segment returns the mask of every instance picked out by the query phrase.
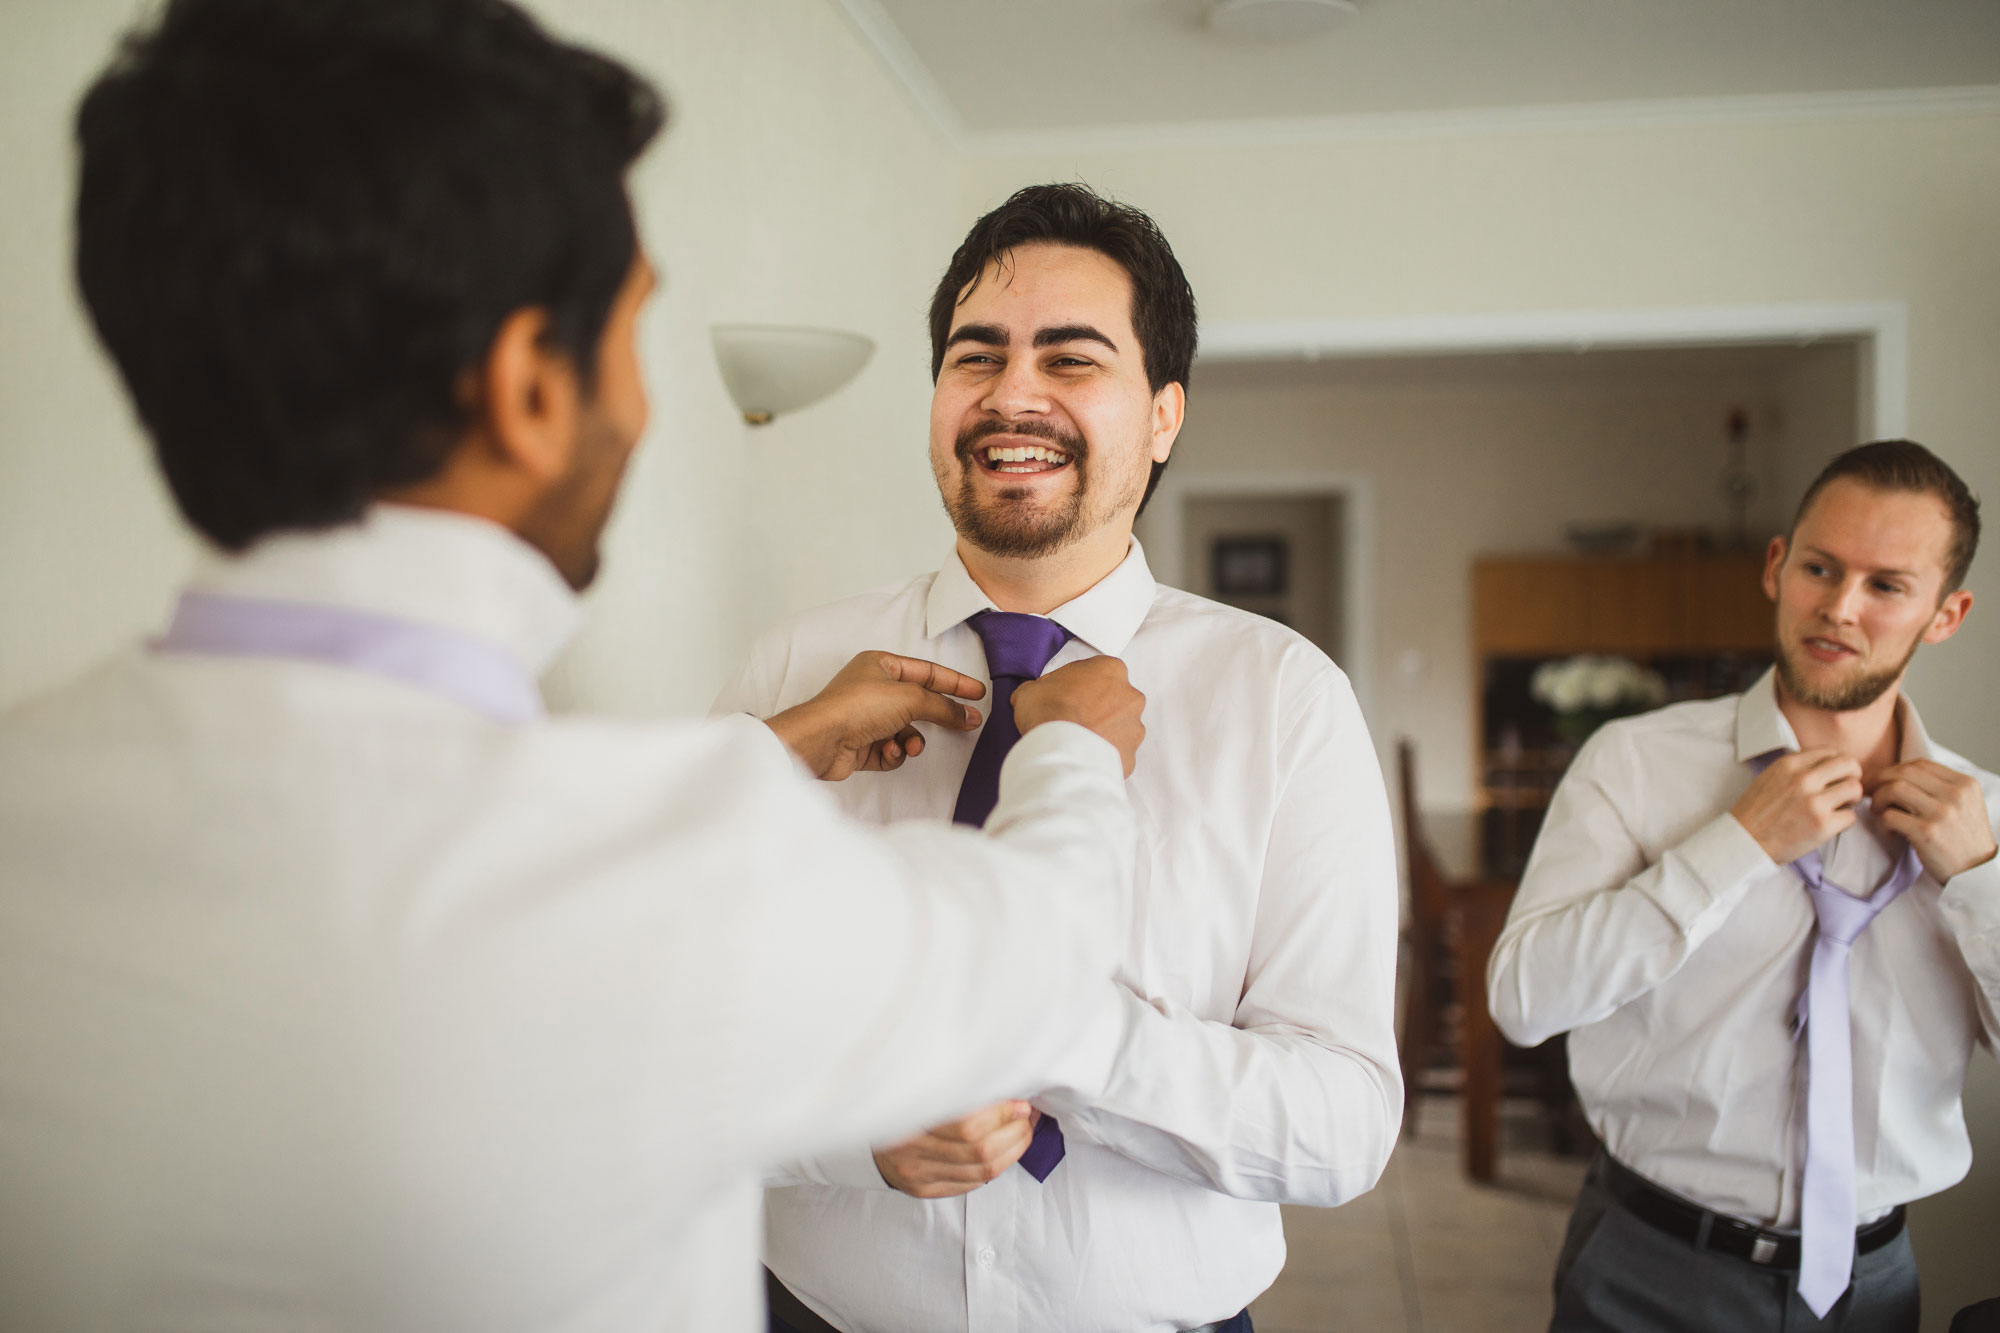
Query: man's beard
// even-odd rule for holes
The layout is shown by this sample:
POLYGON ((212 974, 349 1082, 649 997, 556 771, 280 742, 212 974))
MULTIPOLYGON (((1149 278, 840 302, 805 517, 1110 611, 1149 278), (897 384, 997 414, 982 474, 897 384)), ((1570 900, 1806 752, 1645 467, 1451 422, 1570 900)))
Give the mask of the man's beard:
POLYGON ((1786 646, 1781 639, 1776 665, 1780 681, 1787 695, 1804 706, 1831 712, 1855 711, 1869 706, 1898 682, 1921 643, 1921 635, 1917 635, 1899 662, 1891 668, 1846 678, 1823 688, 1812 687, 1798 666, 1795 654, 1805 651, 1803 646, 1786 646))
POLYGON ((955 441, 954 450, 962 470, 956 495, 941 491, 945 508, 957 532, 972 545, 994 556, 1034 558, 1050 555, 1079 539, 1086 531, 1085 499, 1089 483, 1087 469, 1088 447, 1083 437, 1040 422, 1007 423, 989 420, 965 428, 955 441), (1026 487, 1003 489, 983 508, 975 484, 975 471, 985 468, 977 456, 981 441, 996 434, 1041 438, 1066 451, 1076 478, 1069 496, 1048 510, 1030 506, 1026 487))
POLYGON ((602 413, 587 403, 570 463, 521 523, 519 534, 544 553, 573 590, 581 593, 595 580, 601 566, 601 538, 613 509, 632 447, 602 413))

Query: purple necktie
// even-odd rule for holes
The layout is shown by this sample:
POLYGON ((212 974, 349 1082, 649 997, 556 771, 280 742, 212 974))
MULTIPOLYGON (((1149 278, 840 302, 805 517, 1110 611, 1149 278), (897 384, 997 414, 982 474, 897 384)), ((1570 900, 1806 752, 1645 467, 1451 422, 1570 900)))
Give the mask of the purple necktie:
POLYGON ((501 723, 523 723, 542 716, 544 707, 533 677, 515 656, 496 642, 444 627, 330 605, 189 591, 181 596, 173 622, 164 635, 150 645, 153 651, 304 660, 377 674, 444 696, 501 723))
MULTIPOLYGON (((1920 876, 1922 863, 1909 845, 1888 880, 1867 899, 1857 898, 1826 878, 1821 853, 1814 849, 1789 864, 1806 884, 1818 922, 1807 987, 1794 1018, 1806 1034, 1808 1064, 1806 1153, 1800 1204, 1801 1260, 1797 1291, 1816 1317, 1823 1318, 1850 1285, 1857 1215, 1854 1145, 1849 961, 1853 944, 1879 914, 1920 876)), ((1776 756, 1761 756, 1754 766, 1760 771, 1776 756)))
MULTIPOLYGON (((968 623, 983 643, 992 684, 985 725, 978 738, 957 798, 953 822, 981 827, 997 802, 1000 771, 1005 757, 1019 739, 1011 696, 1021 684, 1037 678, 1071 635, 1063 627, 1044 617, 988 610, 975 614, 968 623)), ((1037 1123, 1030 1144, 1018 1163, 1038 1181, 1044 1181, 1064 1156, 1063 1137, 1057 1120, 1044 1112, 1037 1123)))

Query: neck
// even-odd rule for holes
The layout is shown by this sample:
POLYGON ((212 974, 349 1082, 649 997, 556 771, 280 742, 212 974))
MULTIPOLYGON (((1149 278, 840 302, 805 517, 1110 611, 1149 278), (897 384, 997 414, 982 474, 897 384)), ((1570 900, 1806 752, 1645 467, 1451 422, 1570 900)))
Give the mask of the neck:
POLYGON ((1802 749, 1830 749, 1854 758, 1862 765, 1864 785, 1871 785, 1876 774, 1898 762, 1901 743, 1899 716, 1900 680, 1873 702, 1860 709, 1835 711, 1813 707, 1790 697, 1780 677, 1777 683, 1778 707, 1792 728, 1802 749))
POLYGON ((998 556, 974 546, 960 536, 955 549, 975 584, 1003 611, 1044 615, 1086 592, 1119 566, 1130 549, 1130 529, 1114 527, 1088 536, 1052 554, 1034 557, 998 556))

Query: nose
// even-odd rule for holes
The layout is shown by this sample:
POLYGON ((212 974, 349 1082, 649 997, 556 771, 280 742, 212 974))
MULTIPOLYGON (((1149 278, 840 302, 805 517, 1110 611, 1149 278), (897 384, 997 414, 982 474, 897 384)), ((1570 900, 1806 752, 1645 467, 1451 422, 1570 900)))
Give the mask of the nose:
POLYGON ((1851 577, 1842 580, 1829 590, 1821 609, 1823 614, 1831 623, 1843 625, 1855 623, 1858 619, 1862 598, 1864 594, 1863 581, 1860 577, 1851 577))
POLYGON ((1033 358, 1010 358, 1004 369, 990 381, 980 404, 982 409, 1004 419, 1013 419, 1043 415, 1051 410, 1051 402, 1043 377, 1033 358))

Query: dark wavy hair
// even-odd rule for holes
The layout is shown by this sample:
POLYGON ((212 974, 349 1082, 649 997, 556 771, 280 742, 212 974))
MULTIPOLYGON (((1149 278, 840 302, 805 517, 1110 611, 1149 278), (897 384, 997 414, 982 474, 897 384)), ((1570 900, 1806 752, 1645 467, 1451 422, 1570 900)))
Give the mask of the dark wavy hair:
POLYGON ((594 383, 596 347, 637 248, 624 173, 665 122, 663 100, 645 81, 611 59, 556 40, 505 0, 170 0, 154 24, 130 34, 81 102, 75 125, 81 160, 75 219, 77 281, 101 339, 118 366, 179 507, 197 530, 232 551, 278 529, 327 527, 358 517, 372 496, 434 476, 464 425, 456 385, 483 358, 506 317, 525 306, 548 312, 548 342, 594 383))
POLYGON ((1939 499, 1950 515, 1954 535, 1947 552, 1944 595, 1960 589, 1969 572, 1980 537, 1979 503, 1959 475, 1925 446, 1905 438, 1866 443, 1843 452, 1830 461, 1809 486, 1796 509, 1791 528, 1793 534, 1815 498, 1830 483, 1843 477, 1879 491, 1927 494, 1939 499))
MULTIPOLYGON (((1144 211, 1104 198, 1082 183, 1055 183, 1024 187, 973 225, 936 287, 929 310, 933 381, 939 376, 954 314, 962 293, 997 259, 1019 246, 1038 243, 1064 244, 1097 251, 1118 263, 1130 277, 1133 290, 1131 317, 1151 389, 1156 394, 1170 383, 1188 384, 1197 345, 1197 309, 1192 289, 1161 230, 1144 211)), ((1167 464, 1154 463, 1140 510, 1148 503, 1167 464)))

